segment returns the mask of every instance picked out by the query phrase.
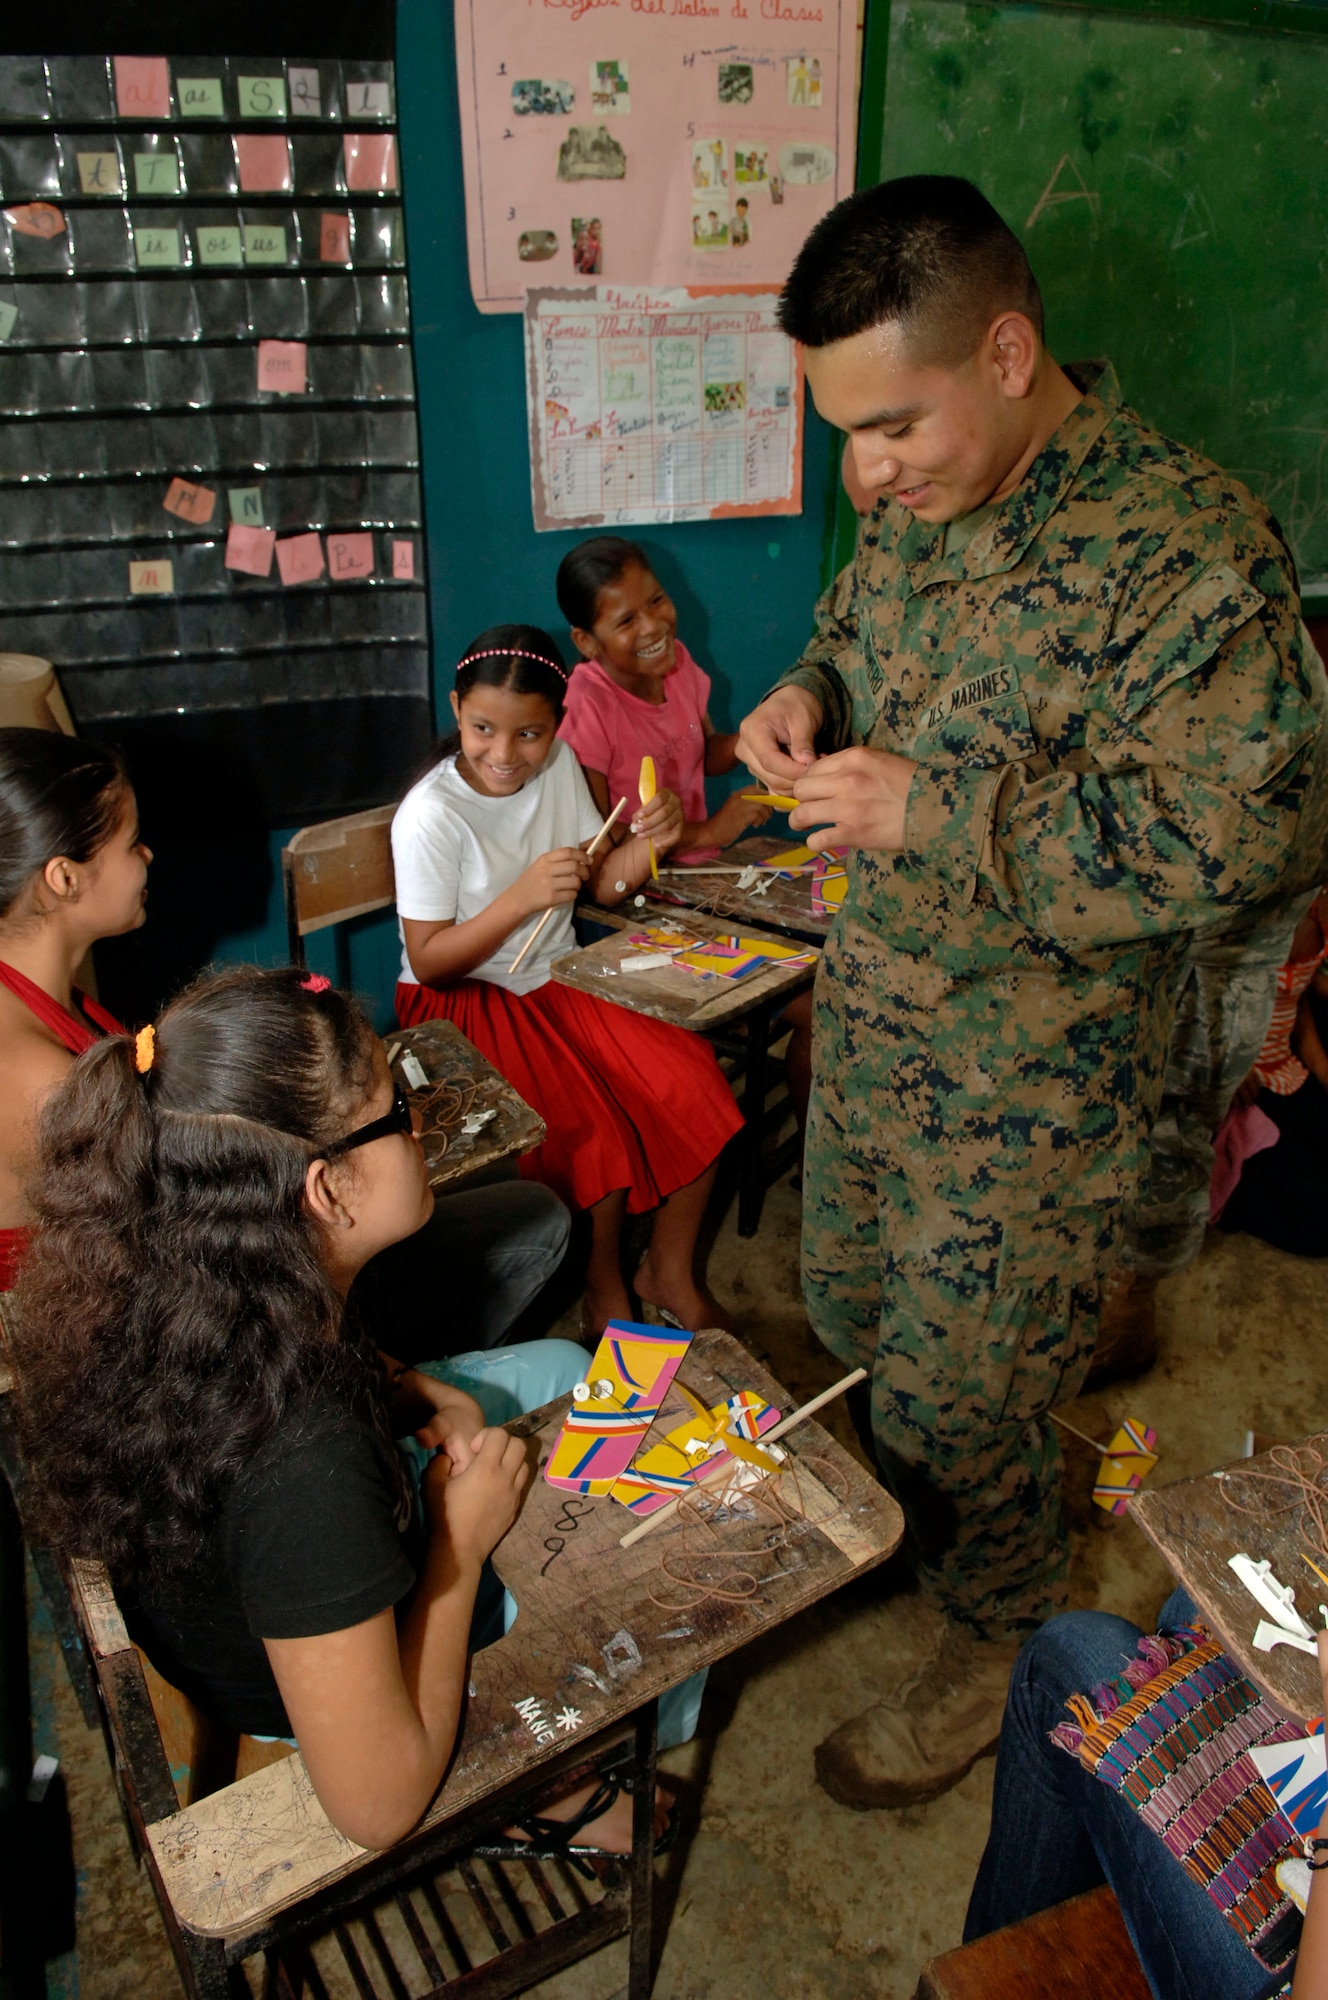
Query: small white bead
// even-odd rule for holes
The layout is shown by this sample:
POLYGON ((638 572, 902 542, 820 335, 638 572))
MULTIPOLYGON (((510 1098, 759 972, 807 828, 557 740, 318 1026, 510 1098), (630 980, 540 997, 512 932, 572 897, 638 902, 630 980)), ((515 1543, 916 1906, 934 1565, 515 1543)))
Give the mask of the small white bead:
POLYGON ((618 880, 615 884, 615 891, 620 894, 627 892, 628 885, 625 880, 618 880))

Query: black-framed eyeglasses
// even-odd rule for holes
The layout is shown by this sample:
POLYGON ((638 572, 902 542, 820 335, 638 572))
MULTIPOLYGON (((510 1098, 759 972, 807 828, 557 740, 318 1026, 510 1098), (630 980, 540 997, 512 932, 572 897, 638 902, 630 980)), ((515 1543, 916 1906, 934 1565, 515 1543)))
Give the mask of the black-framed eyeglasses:
POLYGON ((395 1086, 392 1106, 383 1116, 354 1130, 348 1135, 323 1149, 323 1157, 330 1158, 373 1142, 379 1138, 399 1133, 409 1133, 413 1130, 411 1106, 399 1081, 395 1086))

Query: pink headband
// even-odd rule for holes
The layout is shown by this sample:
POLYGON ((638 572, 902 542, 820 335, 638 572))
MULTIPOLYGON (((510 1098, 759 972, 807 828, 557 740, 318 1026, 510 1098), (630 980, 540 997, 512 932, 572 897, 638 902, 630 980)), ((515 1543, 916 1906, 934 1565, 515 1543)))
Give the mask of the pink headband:
POLYGON ((457 671, 474 662, 490 657, 510 658, 517 657, 539 662, 559 674, 566 684, 568 677, 566 670, 545 656, 515 648, 495 648, 469 654, 458 664, 457 671))

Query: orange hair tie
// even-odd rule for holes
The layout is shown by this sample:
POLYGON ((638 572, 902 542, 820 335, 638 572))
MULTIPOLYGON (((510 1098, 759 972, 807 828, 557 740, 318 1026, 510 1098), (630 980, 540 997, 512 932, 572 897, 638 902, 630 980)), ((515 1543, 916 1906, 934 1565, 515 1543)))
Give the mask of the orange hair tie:
POLYGON ((135 1037, 135 1068, 140 1075, 145 1074, 152 1069, 155 1055, 155 1027, 150 1024, 140 1030, 135 1037))

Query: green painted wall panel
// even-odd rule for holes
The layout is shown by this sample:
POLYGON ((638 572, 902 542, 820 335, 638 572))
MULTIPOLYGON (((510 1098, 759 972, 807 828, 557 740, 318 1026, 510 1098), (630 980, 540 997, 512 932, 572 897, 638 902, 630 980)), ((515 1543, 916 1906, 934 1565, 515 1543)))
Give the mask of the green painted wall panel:
POLYGON ((1109 354, 1128 400, 1152 423, 1232 469, 1269 502, 1293 544, 1306 586, 1328 581, 1328 45, 1310 38, 1049 7, 960 4, 960 0, 897 0, 891 11, 879 177, 924 171, 960 173, 976 181, 1022 238, 1044 291, 1051 348, 1063 359, 1109 354))

